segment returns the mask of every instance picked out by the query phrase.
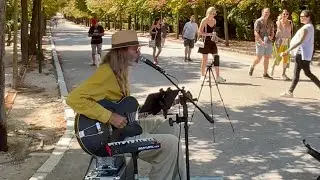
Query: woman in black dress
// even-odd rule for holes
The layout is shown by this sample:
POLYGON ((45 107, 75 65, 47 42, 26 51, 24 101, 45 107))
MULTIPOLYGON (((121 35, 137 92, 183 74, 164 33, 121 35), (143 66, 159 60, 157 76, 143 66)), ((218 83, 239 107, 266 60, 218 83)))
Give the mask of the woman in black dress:
POLYGON ((152 41, 153 40, 155 40, 155 47, 153 47, 153 55, 154 63, 157 64, 158 64, 158 57, 160 54, 162 50, 161 43, 161 25, 160 18, 156 18, 154 21, 154 22, 151 27, 150 32, 152 41), (156 48, 158 48, 158 52, 156 55, 156 48))
POLYGON ((215 31, 216 21, 214 17, 216 16, 216 11, 214 7, 209 7, 206 12, 206 17, 202 19, 199 29, 199 35, 203 36, 204 43, 204 47, 203 48, 199 48, 198 52, 202 54, 201 72, 201 76, 200 80, 202 81, 204 78, 206 70, 206 66, 208 62, 208 54, 212 54, 214 59, 213 63, 216 75, 216 82, 218 83, 225 82, 226 80, 220 76, 219 65, 220 65, 219 58, 214 58, 214 56, 218 54, 218 51, 217 46, 214 39, 217 39, 215 31))

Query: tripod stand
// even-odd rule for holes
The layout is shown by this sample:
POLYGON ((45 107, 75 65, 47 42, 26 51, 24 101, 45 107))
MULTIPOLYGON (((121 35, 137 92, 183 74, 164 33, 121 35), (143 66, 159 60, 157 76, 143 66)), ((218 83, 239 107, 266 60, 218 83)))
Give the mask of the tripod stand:
MULTIPOLYGON (((227 117, 230 123, 231 127, 234 133, 234 129, 229 117, 229 115, 226 109, 223 99, 221 95, 220 90, 218 86, 218 84, 215 77, 213 73, 212 66, 214 62, 215 61, 219 61, 219 58, 221 58, 217 55, 214 56, 214 61, 210 64, 205 67, 207 67, 206 70, 204 78, 201 84, 201 86, 199 94, 197 98, 199 100, 204 84, 207 78, 207 75, 209 75, 208 79, 209 84, 210 94, 211 117, 213 118, 213 107, 212 90, 212 77, 213 79, 215 84, 219 95, 225 111, 227 117)), ((214 123, 212 123, 213 125, 213 139, 215 143, 214 130, 214 123)), ((194 116, 196 108, 194 110, 191 117, 191 122, 194 116)))

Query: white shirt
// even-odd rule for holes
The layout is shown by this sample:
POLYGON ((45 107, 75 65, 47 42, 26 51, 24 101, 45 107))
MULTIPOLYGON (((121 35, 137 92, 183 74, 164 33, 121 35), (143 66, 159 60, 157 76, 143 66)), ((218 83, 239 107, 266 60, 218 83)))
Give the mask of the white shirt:
POLYGON ((303 35, 304 30, 307 30, 307 35, 305 39, 302 43, 301 45, 300 45, 296 48, 292 50, 290 54, 293 56, 296 56, 299 49, 299 53, 301 53, 302 59, 302 60, 311 61, 314 49, 314 26, 310 23, 305 25, 299 29, 292 39, 290 43, 290 47, 291 47, 298 43, 302 37, 303 35))
POLYGON ((191 40, 195 39, 195 36, 198 30, 198 26, 197 23, 195 23, 187 22, 184 26, 183 30, 184 32, 183 37, 191 40))

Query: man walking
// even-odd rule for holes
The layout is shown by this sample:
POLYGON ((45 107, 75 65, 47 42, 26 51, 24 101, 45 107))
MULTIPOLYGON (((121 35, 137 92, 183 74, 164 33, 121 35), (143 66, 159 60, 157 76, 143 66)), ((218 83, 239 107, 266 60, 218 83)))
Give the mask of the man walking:
POLYGON ((270 15, 270 9, 265 7, 262 11, 262 16, 254 22, 254 31, 256 47, 256 57, 253 63, 249 68, 249 75, 252 76, 255 67, 261 60, 263 56, 264 58, 264 69, 263 78, 268 79, 274 79, 267 74, 270 56, 271 58, 273 48, 272 47, 272 40, 274 36, 274 26, 273 22, 269 19, 268 19, 270 15))
POLYGON ((190 21, 185 24, 183 30, 182 35, 183 35, 185 50, 185 62, 189 61, 193 61, 190 58, 192 48, 194 48, 194 42, 196 38, 198 29, 198 26, 196 22, 195 24, 195 18, 193 14, 190 18, 190 21))
MULTIPOLYGON (((99 60, 101 56, 102 40, 102 36, 104 36, 104 28, 100 25, 98 24, 96 19, 93 19, 92 21, 92 25, 89 30, 88 35, 91 39, 92 57, 92 62, 91 66, 95 66, 96 64, 96 60, 97 62, 99 57, 99 60), (96 55, 99 55, 97 58, 96 55)), ((99 63, 98 61, 97 63, 99 63)))

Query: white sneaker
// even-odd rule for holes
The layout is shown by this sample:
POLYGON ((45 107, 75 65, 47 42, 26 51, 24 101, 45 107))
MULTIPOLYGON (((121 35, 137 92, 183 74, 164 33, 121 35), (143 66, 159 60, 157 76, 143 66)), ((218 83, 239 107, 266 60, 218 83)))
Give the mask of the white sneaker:
POLYGON ((203 81, 205 77, 206 76, 201 76, 200 79, 200 81, 203 81))
POLYGON ((226 79, 223 78, 219 76, 219 77, 216 78, 216 82, 219 83, 226 82, 226 79))
POLYGON ((279 95, 282 97, 291 98, 293 98, 293 93, 289 92, 285 92, 279 95))

